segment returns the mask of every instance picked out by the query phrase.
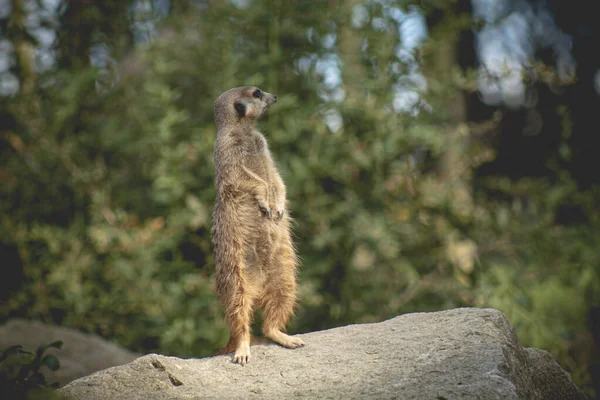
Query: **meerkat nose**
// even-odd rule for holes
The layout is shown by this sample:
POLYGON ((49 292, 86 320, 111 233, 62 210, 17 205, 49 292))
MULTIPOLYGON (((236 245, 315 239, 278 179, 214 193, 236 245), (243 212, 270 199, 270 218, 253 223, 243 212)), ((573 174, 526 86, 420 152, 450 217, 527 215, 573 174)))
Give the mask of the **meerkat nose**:
POLYGON ((277 101, 277 96, 275 95, 273 95, 274 101, 277 101))

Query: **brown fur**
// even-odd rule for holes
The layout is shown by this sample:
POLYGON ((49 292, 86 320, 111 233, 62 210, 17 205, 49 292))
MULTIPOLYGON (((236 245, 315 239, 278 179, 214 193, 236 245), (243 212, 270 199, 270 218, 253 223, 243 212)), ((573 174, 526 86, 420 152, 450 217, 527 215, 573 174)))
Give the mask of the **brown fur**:
POLYGON ((284 347, 295 348, 304 344, 300 339, 289 336, 282 332, 293 313, 296 301, 296 274, 298 262, 291 238, 289 217, 286 208, 286 190, 269 151, 266 139, 255 127, 255 122, 276 100, 276 96, 262 91, 255 87, 247 86, 229 90, 216 99, 214 109, 217 132, 214 156, 216 176, 217 196, 214 208, 212 235, 215 252, 216 272, 216 289, 230 329, 230 339, 228 345, 218 353, 224 354, 235 350, 233 361, 243 365, 249 361, 251 339, 250 328, 254 306, 260 307, 263 312, 263 331, 265 336, 284 347), (255 92, 263 94, 258 98, 254 96, 255 92))

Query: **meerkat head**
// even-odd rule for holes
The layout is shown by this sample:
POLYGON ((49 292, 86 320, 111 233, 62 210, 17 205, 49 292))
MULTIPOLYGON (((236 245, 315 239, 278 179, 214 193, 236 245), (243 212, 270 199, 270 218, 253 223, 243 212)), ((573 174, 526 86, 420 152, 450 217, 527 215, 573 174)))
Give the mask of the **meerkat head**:
POLYGON ((214 105, 215 120, 218 126, 225 124, 229 124, 243 122, 253 122, 261 116, 277 99, 276 95, 265 92, 258 88, 253 86, 244 86, 227 90, 217 98, 214 105))

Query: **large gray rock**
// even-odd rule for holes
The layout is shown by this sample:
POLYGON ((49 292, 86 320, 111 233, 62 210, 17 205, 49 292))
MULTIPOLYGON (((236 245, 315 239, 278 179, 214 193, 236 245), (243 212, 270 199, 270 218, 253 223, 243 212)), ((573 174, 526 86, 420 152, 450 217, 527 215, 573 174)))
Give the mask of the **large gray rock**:
POLYGON ((47 350, 45 354, 54 354, 60 360, 60 368, 54 372, 45 368, 41 370, 44 376, 56 379, 62 386, 76 379, 110 367, 126 364, 141 356, 94 335, 86 334, 69 328, 46 325, 40 322, 20 319, 13 319, 0 327, 0 350, 19 344, 23 346, 25 350, 34 352, 39 345, 50 343, 57 340, 63 340, 63 346, 61 350, 52 348, 47 350))
POLYGON ((429 399, 433 400, 474 399, 524 399, 565 400, 585 398, 547 352, 534 349, 524 349, 519 343, 512 328, 502 313, 491 309, 457 309, 436 313, 407 314, 381 323, 350 326, 302 335, 307 347, 292 350, 272 345, 252 346, 250 363, 244 367, 231 363, 231 356, 186 360, 153 354, 142 357, 127 365, 107 369, 73 382, 58 391, 69 399, 195 399, 208 398, 281 399, 294 397, 312 399, 429 399))

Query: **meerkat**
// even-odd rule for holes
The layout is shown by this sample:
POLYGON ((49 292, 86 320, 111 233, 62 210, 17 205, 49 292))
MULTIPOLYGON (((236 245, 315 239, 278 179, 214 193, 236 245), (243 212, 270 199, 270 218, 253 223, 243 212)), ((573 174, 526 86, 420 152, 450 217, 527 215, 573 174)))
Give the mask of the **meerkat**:
POLYGON ((259 307, 263 313, 263 334, 283 347, 296 348, 305 345, 302 340, 284 333, 287 322, 293 314, 296 303, 296 280, 298 260, 291 237, 290 220, 286 207, 286 188, 270 153, 266 139, 255 127, 256 120, 277 100, 276 96, 251 85, 228 90, 219 96, 214 103, 214 113, 217 132, 214 152, 215 180, 217 191, 213 214, 212 238, 214 247, 216 268, 215 276, 217 293, 230 329, 230 338, 227 346, 216 354, 226 354, 235 350, 233 362, 243 365, 249 362, 251 337, 250 326, 254 308, 259 307))

